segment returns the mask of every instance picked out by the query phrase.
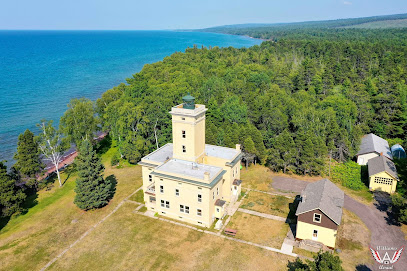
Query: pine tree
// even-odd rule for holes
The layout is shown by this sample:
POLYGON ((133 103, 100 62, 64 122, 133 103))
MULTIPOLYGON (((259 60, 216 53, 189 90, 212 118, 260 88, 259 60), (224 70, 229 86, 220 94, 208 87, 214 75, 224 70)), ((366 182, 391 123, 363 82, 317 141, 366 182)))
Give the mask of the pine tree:
POLYGON ((0 217, 8 217, 21 209, 21 205, 24 200, 26 196, 15 184, 15 180, 12 179, 7 173, 7 167, 0 161, 0 217))
POLYGON ((14 156, 14 158, 16 161, 14 168, 18 171, 22 178, 26 179, 29 178, 36 178, 36 174, 41 171, 42 167, 42 163, 41 163, 39 155, 40 154, 38 142, 35 140, 34 135, 31 131, 27 129, 24 133, 19 135, 18 140, 18 144, 17 151, 14 156))
POLYGON ((78 177, 76 181, 76 186, 75 190, 76 194, 74 202, 80 209, 87 210, 102 207, 106 205, 112 196, 112 183, 108 180, 103 178, 104 167, 96 153, 93 149, 91 142, 88 140, 84 140, 80 148, 80 153, 76 159, 76 163, 78 171, 78 177))

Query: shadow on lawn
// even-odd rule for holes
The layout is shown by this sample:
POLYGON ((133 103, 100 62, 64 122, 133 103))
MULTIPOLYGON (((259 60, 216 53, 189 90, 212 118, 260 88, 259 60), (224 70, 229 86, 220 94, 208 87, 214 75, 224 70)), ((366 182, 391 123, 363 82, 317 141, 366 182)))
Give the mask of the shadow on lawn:
POLYGON ((287 216, 286 223, 292 224, 296 224, 296 222, 297 218, 295 214, 299 203, 300 197, 300 195, 297 195, 293 201, 294 202, 289 203, 289 212, 287 216))
POLYGON ((372 269, 367 266, 363 264, 359 264, 361 265, 357 265, 356 268, 357 271, 371 271, 372 269))
POLYGON ((110 201, 113 197, 116 191, 117 181, 117 179, 113 174, 106 177, 106 181, 110 181, 111 185, 111 190, 110 188, 111 194, 109 198, 110 201))
POLYGON ((112 139, 109 134, 106 137, 99 142, 98 142, 96 146, 96 150, 97 154, 101 155, 105 153, 111 148, 112 144, 112 139))

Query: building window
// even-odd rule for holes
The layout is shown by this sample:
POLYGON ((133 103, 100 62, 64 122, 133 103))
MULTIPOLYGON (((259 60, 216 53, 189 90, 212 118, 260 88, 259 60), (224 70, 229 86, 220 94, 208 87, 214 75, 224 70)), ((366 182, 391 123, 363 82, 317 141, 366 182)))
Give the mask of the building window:
POLYGON ((180 205, 180 212, 183 213, 189 214, 189 206, 180 205))
POLYGON ((179 189, 175 189, 175 195, 178 196, 179 196, 179 189))
POLYGON ((164 200, 161 200, 161 207, 165 207, 165 203, 164 200))
POLYGON ((202 216, 202 210, 201 209, 197 209, 197 214, 198 216, 202 216))
POLYGON ((321 215, 316 213, 314 213, 313 221, 319 223, 321 223, 321 215))
POLYGON ((185 120, 185 118, 182 118, 182 120, 185 120))
POLYGON ((216 210, 219 214, 220 210, 219 207, 218 209, 217 207, 216 210))
POLYGON ((313 237, 316 238, 317 238, 318 234, 318 231, 317 230, 313 230, 313 237))
POLYGON ((219 195, 219 187, 217 187, 217 195, 219 195))
POLYGON ((200 194, 198 194, 198 202, 202 202, 202 195, 200 194))
POLYGON ((163 185, 160 185, 160 193, 164 193, 164 189, 163 185))
POLYGON ((152 175, 149 175, 149 182, 152 182, 152 175))
POLYGON ((184 145, 182 145, 182 152, 185 153, 186 153, 186 146, 184 145))
POLYGON ((156 202, 156 198, 152 196, 150 196, 149 199, 150 199, 150 203, 155 203, 156 202))
POLYGON ((213 200, 215 197, 215 192, 213 192, 213 200))
POLYGON ((186 131, 184 130, 182 130, 182 138, 186 138, 186 131))
POLYGON ((164 207, 169 208, 170 208, 170 204, 169 201, 166 201, 166 206, 164 207))

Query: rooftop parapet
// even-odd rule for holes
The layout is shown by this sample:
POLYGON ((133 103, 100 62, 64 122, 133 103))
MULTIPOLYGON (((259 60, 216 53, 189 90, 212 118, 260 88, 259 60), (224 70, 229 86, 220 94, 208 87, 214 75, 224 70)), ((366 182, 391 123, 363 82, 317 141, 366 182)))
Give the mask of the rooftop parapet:
POLYGON ((206 105, 198 104, 194 104, 195 109, 190 109, 184 108, 184 104, 179 104, 179 105, 172 107, 171 111, 169 113, 173 115, 178 115, 195 117, 196 116, 206 112, 207 110, 208 109, 204 106, 206 105))

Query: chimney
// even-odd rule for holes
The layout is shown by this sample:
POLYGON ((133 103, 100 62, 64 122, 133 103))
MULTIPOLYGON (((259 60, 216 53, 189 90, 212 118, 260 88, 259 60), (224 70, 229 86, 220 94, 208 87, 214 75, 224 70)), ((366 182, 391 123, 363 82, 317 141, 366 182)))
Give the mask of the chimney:
POLYGON ((236 150, 240 151, 241 149, 241 145, 240 144, 236 144, 236 150))
POLYGON ((204 172, 204 181, 209 182, 210 178, 210 173, 208 172, 204 172))

